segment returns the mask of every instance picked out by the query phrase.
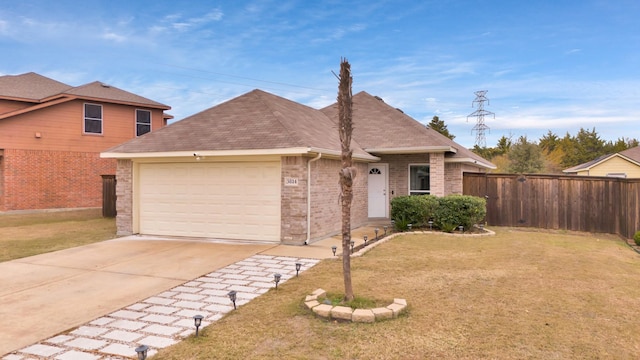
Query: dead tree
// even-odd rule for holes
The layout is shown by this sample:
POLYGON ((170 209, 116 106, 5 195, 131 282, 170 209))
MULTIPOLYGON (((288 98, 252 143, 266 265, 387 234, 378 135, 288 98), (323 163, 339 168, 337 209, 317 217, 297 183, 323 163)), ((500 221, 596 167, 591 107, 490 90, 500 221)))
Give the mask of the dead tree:
POLYGON ((340 173, 341 197, 342 223, 342 248, 343 274, 345 289, 345 301, 350 301, 354 299, 352 284, 350 260, 351 226, 351 207, 353 196, 353 182, 356 174, 355 169, 352 165, 352 152, 351 148, 352 126, 352 81, 350 65, 346 59, 341 59, 339 80, 338 99, 339 132, 341 143, 341 169, 340 173))

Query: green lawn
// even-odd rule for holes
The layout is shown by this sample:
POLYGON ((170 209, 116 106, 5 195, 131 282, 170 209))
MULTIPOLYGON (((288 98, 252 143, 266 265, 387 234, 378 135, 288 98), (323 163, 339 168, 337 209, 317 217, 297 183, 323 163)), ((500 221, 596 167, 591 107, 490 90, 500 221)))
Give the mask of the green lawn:
POLYGON ((115 219, 102 217, 100 209, 92 209, 88 210, 81 210, 37 213, 27 214, 0 214, 0 262, 78 246, 114 238, 116 237, 115 219))

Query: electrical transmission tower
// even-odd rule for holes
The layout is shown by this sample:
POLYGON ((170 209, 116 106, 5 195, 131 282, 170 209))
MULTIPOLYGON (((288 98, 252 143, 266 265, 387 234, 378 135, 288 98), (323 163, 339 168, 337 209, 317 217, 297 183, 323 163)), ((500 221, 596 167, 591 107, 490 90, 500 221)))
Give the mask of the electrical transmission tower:
POLYGON ((476 117, 477 121, 476 125, 472 128, 472 132, 475 131, 476 133, 476 140, 475 142, 477 146, 482 148, 486 147, 486 142, 485 131, 490 129, 484 122, 485 115, 493 115, 495 120, 495 114, 491 112, 484 109, 484 104, 486 101, 489 105, 489 100, 486 96, 487 90, 475 91, 474 93, 476 96, 475 100, 471 103, 473 108, 477 104, 478 109, 472 113, 467 116, 467 123, 470 117, 476 117))

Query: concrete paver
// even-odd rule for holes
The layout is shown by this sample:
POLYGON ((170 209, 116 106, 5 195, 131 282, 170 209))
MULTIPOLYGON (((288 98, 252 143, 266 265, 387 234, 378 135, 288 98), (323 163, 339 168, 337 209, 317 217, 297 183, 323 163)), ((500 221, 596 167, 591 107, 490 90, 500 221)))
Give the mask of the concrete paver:
POLYGON ((42 340, 35 344, 16 350, 2 358, 2 360, 18 359, 16 356, 29 356, 33 359, 68 359, 75 356, 79 359, 123 359, 135 356, 135 348, 141 344, 148 345, 152 352, 174 344, 195 332, 193 316, 197 314, 204 316, 202 327, 207 326, 234 309, 227 295, 231 289, 242 289, 238 294, 237 306, 241 306, 266 291, 275 287, 275 283, 266 281, 274 276, 273 265, 281 265, 278 271, 282 274, 281 284, 295 276, 295 263, 305 261, 304 271, 314 265, 319 261, 308 259, 255 255, 248 258, 244 263, 250 263, 251 270, 246 270, 239 262, 194 279, 190 279, 169 289, 92 320, 74 330, 42 340), (227 283, 223 289, 211 289, 207 287, 210 283, 201 279, 242 274, 246 271, 253 272, 253 276, 259 277, 264 282, 253 282, 256 286, 251 287, 227 283), (182 300, 194 296, 203 296, 199 301, 182 300))
MULTIPOLYGON (((234 308, 226 296, 229 290, 238 290, 236 305, 241 306, 274 287, 273 273, 281 273, 281 284, 295 276, 295 262, 302 263, 301 273, 314 266, 321 259, 333 257, 331 246, 336 245, 340 248, 340 237, 330 238, 304 246, 224 243, 205 241, 183 241, 167 239, 156 239, 134 236, 8 262, 0 263, 0 332, 9 335, 0 339, 0 355, 4 353, 3 360, 48 359, 122 359, 136 357, 134 348, 141 344, 150 346, 149 356, 155 354, 158 349, 169 346, 194 333, 193 316, 199 314, 204 316, 203 327, 219 319, 234 308), (36 309, 41 310, 38 316, 28 316, 36 309), (46 303, 56 305, 47 308, 46 303)), ((373 227, 360 230, 359 235, 373 231, 373 227)))

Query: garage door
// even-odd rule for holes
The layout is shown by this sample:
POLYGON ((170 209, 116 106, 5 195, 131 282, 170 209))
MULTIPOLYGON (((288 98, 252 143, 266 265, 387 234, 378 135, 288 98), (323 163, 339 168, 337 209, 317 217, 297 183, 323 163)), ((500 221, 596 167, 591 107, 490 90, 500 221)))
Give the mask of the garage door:
POLYGON ((145 234, 249 240, 280 242, 280 162, 207 163, 206 162, 179 164, 141 164, 139 168, 139 219, 140 233, 145 234))

